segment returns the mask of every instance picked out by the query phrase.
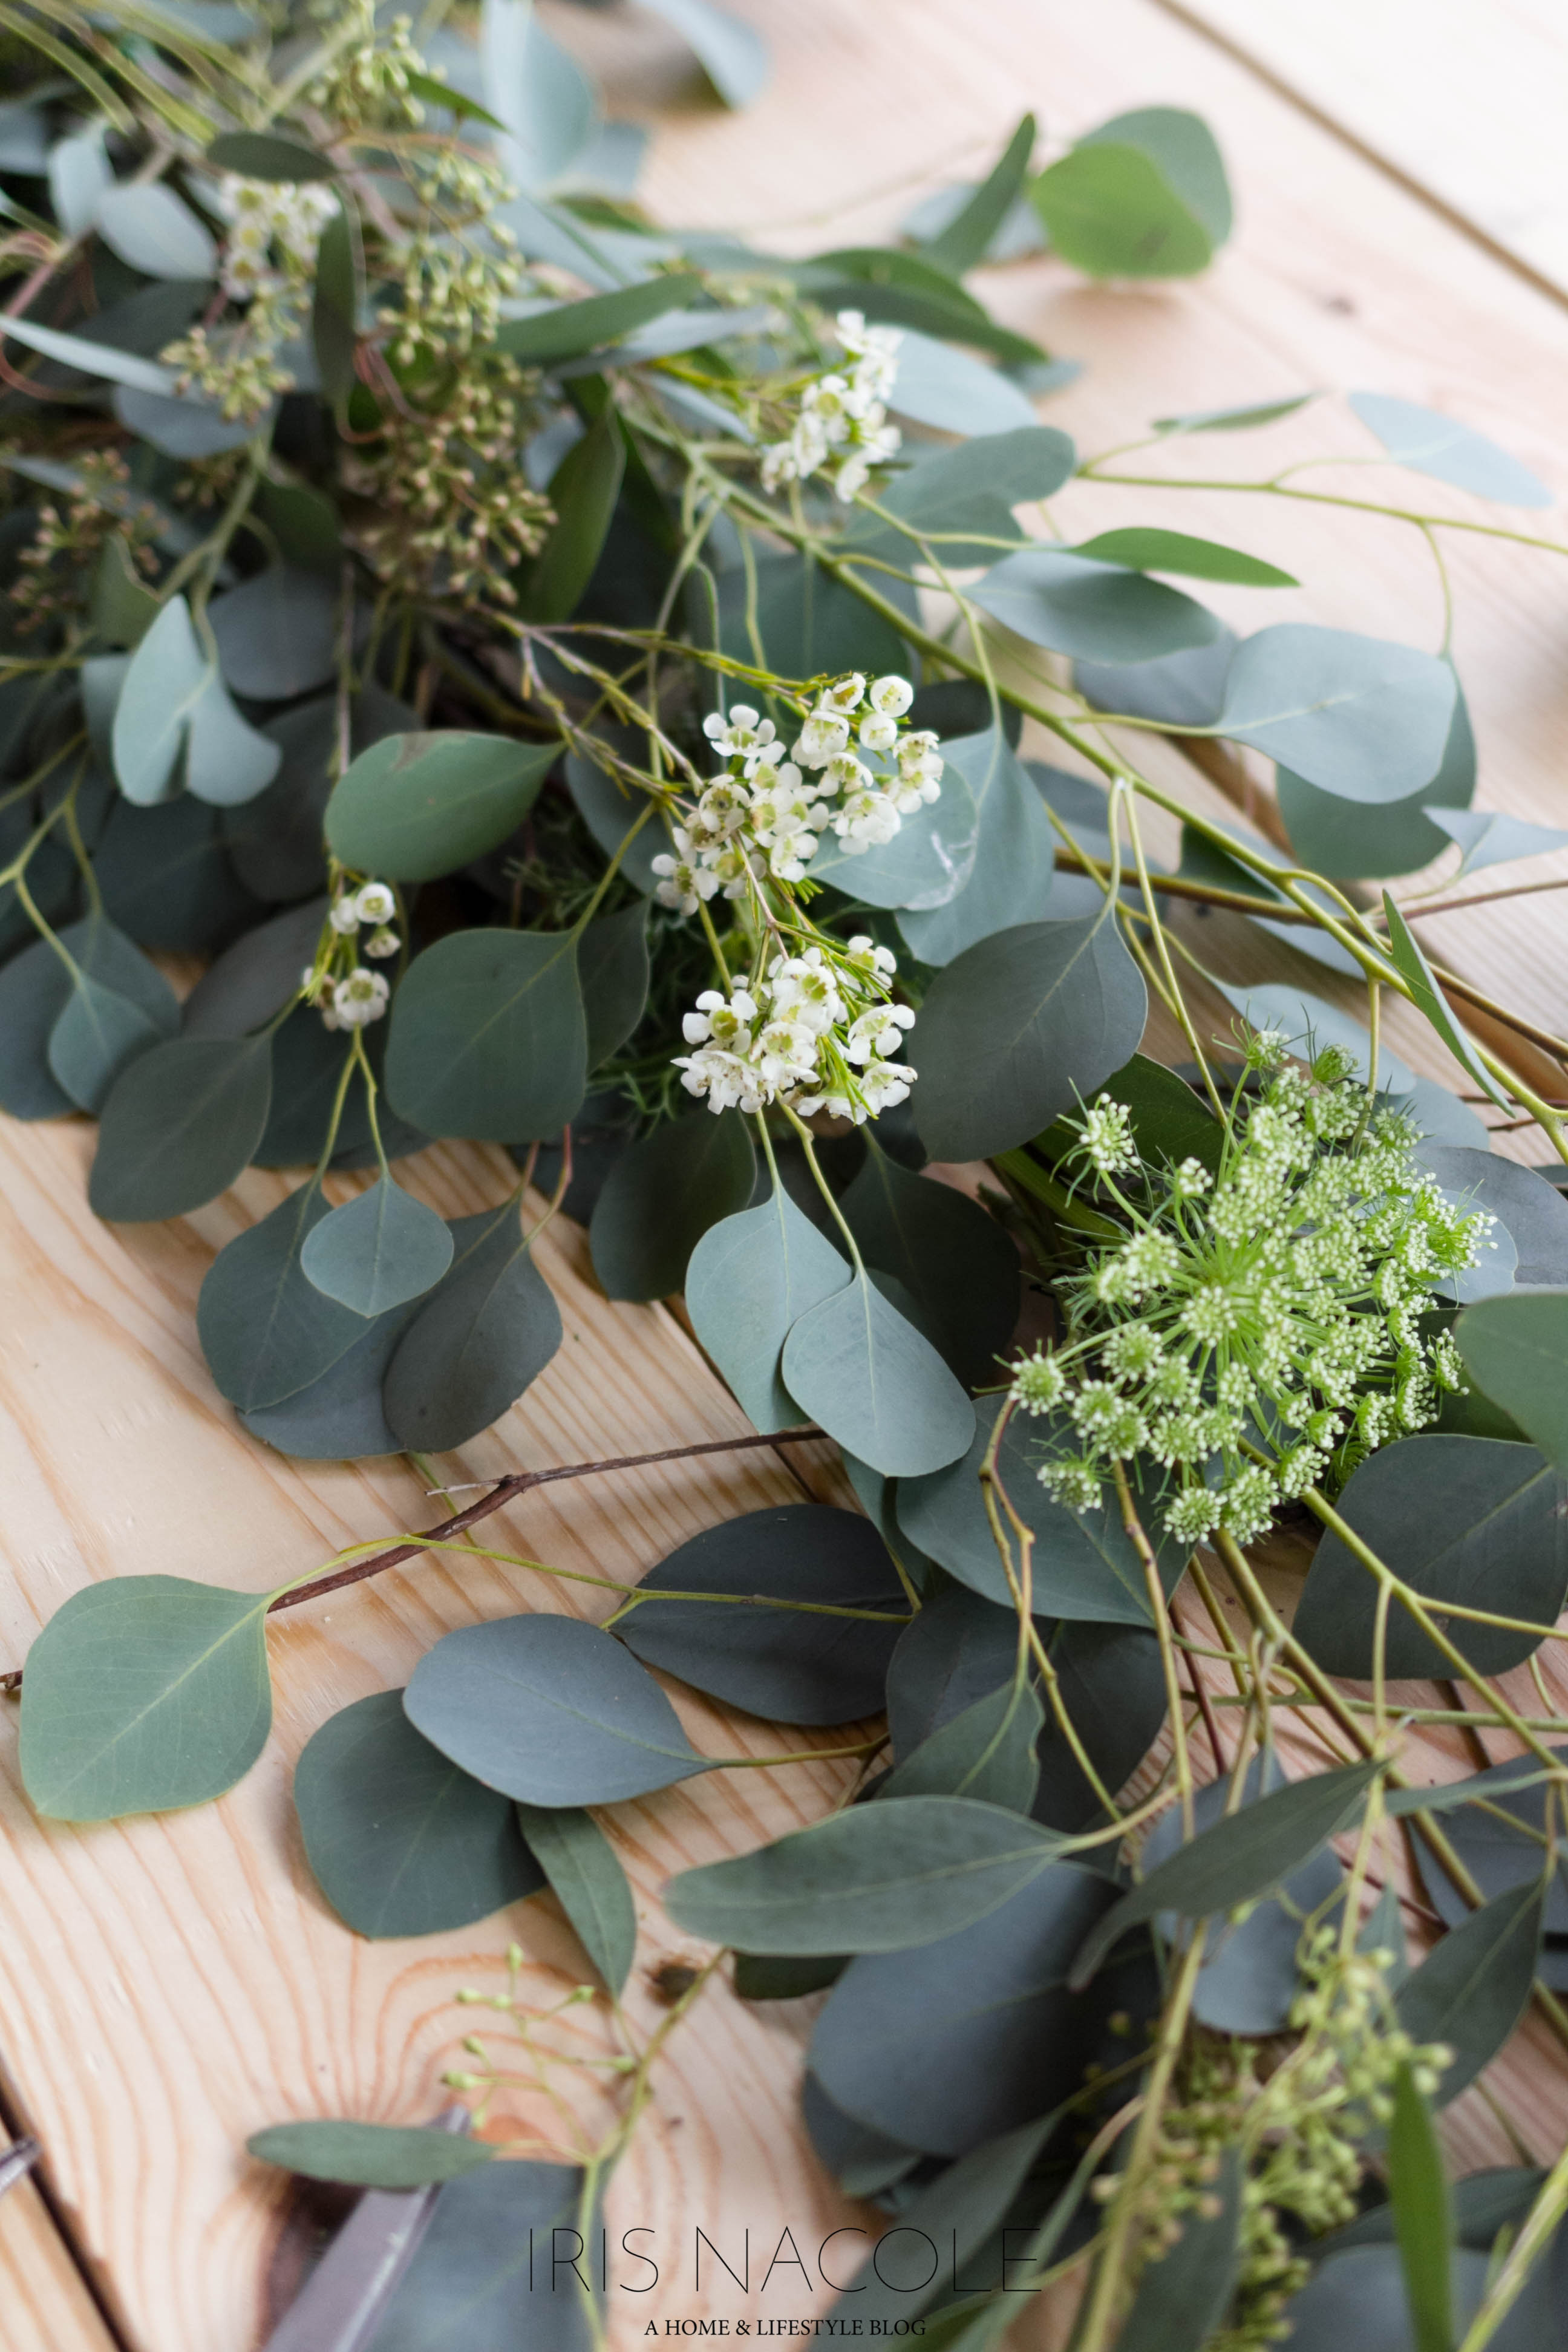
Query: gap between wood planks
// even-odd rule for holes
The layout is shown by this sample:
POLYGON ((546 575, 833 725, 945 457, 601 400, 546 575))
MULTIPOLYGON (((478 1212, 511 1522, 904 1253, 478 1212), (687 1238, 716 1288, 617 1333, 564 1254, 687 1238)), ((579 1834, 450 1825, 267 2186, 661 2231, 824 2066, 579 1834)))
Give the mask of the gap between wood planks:
POLYGON ((1207 19, 1200 6, 1186 5, 1186 0, 1152 0, 1162 12, 1225 54, 1294 109, 1471 242, 1485 254, 1563 310, 1568 310, 1568 290, 1442 194, 1429 182, 1409 171, 1312 98, 1254 48, 1207 19))
MULTIPOLYGON (((26 2178, 37 2198, 47 2227, 52 2230, 97 2316, 114 2352, 137 2352, 103 2286, 98 2272, 51 2180, 48 2152, 46 2143, 42 2156, 26 2178)), ((0 2064, 0 2127, 10 2143, 30 2135, 32 2126, 5 2071, 0 2064)))

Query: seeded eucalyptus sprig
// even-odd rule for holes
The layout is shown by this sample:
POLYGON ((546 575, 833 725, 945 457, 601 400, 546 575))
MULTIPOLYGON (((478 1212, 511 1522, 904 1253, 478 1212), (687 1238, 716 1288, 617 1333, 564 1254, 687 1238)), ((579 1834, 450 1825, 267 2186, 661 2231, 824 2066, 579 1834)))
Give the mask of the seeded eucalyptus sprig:
MULTIPOLYGON (((1235 636, 1181 580, 1272 594, 1295 583, 1261 556, 1136 521, 1176 437, 1293 430, 1309 395, 1159 420, 1143 442, 1086 458, 1033 404, 1072 370, 990 316, 966 278, 1011 253, 1114 278, 1205 268, 1229 230, 1224 164, 1195 117, 1146 108, 1053 149, 1026 118, 983 184, 922 203, 898 243, 787 261, 721 235, 668 235, 592 175, 592 95, 516 0, 486 0, 479 34, 295 5, 209 34, 197 9, 58 6, 16 14, 37 54, 5 126, 0 547, 15 619, 0 650, 0 1105, 18 1118, 98 1114, 91 1202, 111 1222, 183 1214, 258 1164, 300 1179, 213 1263, 197 1317, 211 1374, 254 1442, 316 1460, 404 1452, 436 1493, 468 1482, 439 1463, 526 1396, 563 1338, 537 1244, 557 1216, 580 1217, 611 1297, 676 1294, 762 1443, 831 1437, 863 1509, 799 1503, 715 1525, 629 1584, 485 1543, 486 1514, 600 1462, 512 1475, 437 1521, 246 1595, 160 1574, 89 1587, 43 1629, 22 1677, 22 1772, 41 1813, 80 1822, 207 1801, 247 1770, 269 1734, 269 1616, 435 1551, 602 1591, 608 1624, 544 1610, 461 1631, 316 1733, 294 1782, 306 1853, 347 1933, 413 1937, 556 1891, 609 1997, 610 2042, 558 2068, 514 1978, 504 1997, 563 2128, 475 2189, 484 2153, 442 2195, 475 2296, 514 2297, 518 2230, 596 2213, 668 2030, 628 2026, 637 1922, 615 1846, 616 1806, 717 1771, 837 1758, 847 1801, 805 1830, 674 1882, 669 1916, 711 1948, 661 2000, 763 1999, 821 1992, 802 2114, 829 2172, 955 2258, 952 2279, 900 2273, 893 2239, 846 2289, 845 2315, 992 2342, 1026 2284, 1079 2293, 1078 2349, 1347 2346, 1346 2306, 1431 2314, 1469 2352, 1527 2323, 1568 2198, 1568 2159, 1508 2190, 1460 2181, 1452 2247, 1429 2111, 1477 2082, 1530 2004, 1568 2049, 1560 1874, 1568 1712, 1545 1667, 1568 1587, 1568 1205, 1540 1172, 1492 1152, 1489 1117, 1563 1159, 1568 1041, 1427 957, 1421 913, 1498 894, 1467 878, 1568 838, 1476 805, 1478 753, 1450 653, 1291 622, 1235 636), (1215 737, 1274 767, 1267 842, 1142 771, 1148 736, 1215 737), (509 1146, 517 1181, 479 1215, 446 1222, 416 1196, 418 1151, 434 1136, 509 1146), (690 1741, 656 1673, 786 1727, 764 1757, 690 1741), (1417 1737, 1430 1724, 1506 1739, 1512 1760, 1434 1791, 1417 1737), (1270 976, 1240 985, 1186 907, 1229 908, 1270 976), (1431 1948, 1412 1969, 1399 1907, 1409 1819, 1431 1948), (1444 1086, 1390 1050, 1394 1002, 1419 1015, 1444 1086), (1092 485, 1101 528, 1069 545, 1045 501, 1092 485), (1362 885, 1415 876, 1458 848, 1458 871, 1374 908, 1362 885), (605 2133, 585 2127, 595 2072, 631 2088, 605 2133), (182 1003, 157 957, 201 963, 182 1003)), ((1358 394, 1343 446, 1520 508, 1547 495, 1506 452, 1409 404, 1358 394)), ((1213 478, 1249 497, 1320 502, 1403 521, 1437 562, 1452 528, 1561 557, 1553 536, 1311 487, 1291 464, 1213 478)), ((405 2186, 436 2138, 334 2123, 264 2135, 263 2155, 405 2186)), ((721 13, 682 0, 678 20, 728 96, 755 80, 755 43, 721 13)), ((505 2098, 488 2047, 459 2086, 505 2098)))

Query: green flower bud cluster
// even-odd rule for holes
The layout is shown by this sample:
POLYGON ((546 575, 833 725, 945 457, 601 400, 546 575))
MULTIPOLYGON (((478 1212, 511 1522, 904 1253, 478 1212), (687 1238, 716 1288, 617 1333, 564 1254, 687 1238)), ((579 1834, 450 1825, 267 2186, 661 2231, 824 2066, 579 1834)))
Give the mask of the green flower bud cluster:
POLYGON ((13 586, 12 602, 21 616, 18 626, 24 635, 37 630, 49 619, 80 610, 107 543, 117 535, 123 538, 130 565, 153 579, 158 568, 152 546, 162 526, 155 506, 140 504, 130 493, 131 470, 117 450, 89 451, 76 460, 82 490, 61 509, 50 500, 40 507, 33 539, 18 553, 19 575, 13 586))
POLYGON ((1268 1528, 1275 1509, 1323 1480, 1336 1485, 1372 1450, 1436 1420, 1439 1391, 1464 1387, 1453 1340, 1422 1328, 1438 1284, 1475 1265, 1494 1220, 1452 1202, 1415 1160, 1417 1132, 1401 1114, 1373 1106, 1338 1048, 1318 1055, 1308 1069, 1286 1060, 1284 1039, 1264 1034, 1248 1050, 1260 1090, 1234 1103, 1216 1174, 1195 1159, 1152 1168, 1140 1158, 1126 1109, 1104 1095, 1085 1112, 1068 1164, 1122 1228, 1115 1243, 1092 1246, 1058 1289, 1069 1315, 1066 1341, 1017 1365, 1011 1392, 1018 1409, 1053 1416, 1053 1448, 1038 1475, 1054 1497, 1078 1512, 1095 1508, 1116 1460, 1150 1458, 1168 1474, 1163 1524, 1174 1539, 1194 1545, 1221 1528, 1243 1545, 1268 1528))
MULTIPOLYGON (((410 78, 428 70, 411 40, 412 19, 400 15, 382 33, 377 26, 374 0, 351 0, 347 13, 353 21, 353 37, 335 56, 328 70, 309 88, 309 102, 344 131, 391 130, 416 127, 424 121, 425 107, 410 89, 410 78)), ((341 10, 334 4, 314 10, 325 21, 341 21, 341 10)))
MULTIPOLYGON (((1190 2219, 1214 2215, 1222 2153, 1238 2146, 1245 2157, 1237 2284, 1229 2324, 1210 2340, 1206 2352, 1263 2352, 1288 2335, 1287 2304, 1305 2283, 1310 2266, 1297 2251, 1302 2232, 1315 2238, 1354 2219, 1365 2141, 1392 2116, 1394 2078, 1406 2063, 1422 2093, 1430 2096, 1453 2053, 1443 2044, 1417 2046, 1395 2021, 1387 1979, 1393 1952, 1344 1950, 1338 1925, 1321 1924, 1308 1932, 1300 1958, 1301 1986, 1289 2020, 1298 2042, 1281 2061, 1278 2048, 1194 2032, 1184 2053, 1177 2100, 1163 2116, 1159 2147, 1142 2186, 1131 2277, 1172 2250, 1190 2219)), ((1122 2176, 1110 2172, 1095 2188, 1103 2201, 1117 2194, 1122 2176)))
POLYGON ((472 354, 460 373, 443 375, 425 399, 384 410, 381 437, 347 456, 343 471, 349 485, 374 507, 374 518, 358 532, 358 546, 374 570, 387 582, 466 601, 482 594, 492 604, 514 604, 517 594, 506 574, 538 550, 554 516, 547 498, 529 486, 517 454, 534 425, 535 377, 504 354, 491 352, 472 354))

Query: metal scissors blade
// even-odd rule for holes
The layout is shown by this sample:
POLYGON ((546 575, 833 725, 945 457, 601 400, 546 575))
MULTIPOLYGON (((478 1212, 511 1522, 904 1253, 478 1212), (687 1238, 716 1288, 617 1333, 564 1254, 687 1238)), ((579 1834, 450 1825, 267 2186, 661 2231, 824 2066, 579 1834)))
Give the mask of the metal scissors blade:
POLYGON ((41 2155, 41 2145, 37 2139, 29 2137, 18 2140, 0 2155, 0 2195, 2 2195, 30 2171, 41 2155))
MULTIPOLYGON (((433 2214, 439 2183, 410 2191, 366 2190, 266 2344, 263 2352, 360 2352, 368 2346, 433 2214)), ((427 2128, 462 2134, 469 2128, 468 2112, 456 2105, 435 2119, 427 2128)))

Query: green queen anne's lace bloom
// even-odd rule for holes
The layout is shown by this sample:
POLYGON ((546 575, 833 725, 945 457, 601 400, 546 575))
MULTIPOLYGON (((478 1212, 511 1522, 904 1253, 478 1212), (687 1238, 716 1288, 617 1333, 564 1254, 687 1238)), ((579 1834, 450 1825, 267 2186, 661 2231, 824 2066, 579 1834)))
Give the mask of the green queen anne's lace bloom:
POLYGON ((1248 1054, 1262 1091, 1235 1105, 1216 1177, 1190 1159, 1173 1169, 1142 1162, 1125 1110, 1103 1095, 1084 1112, 1072 1159, 1124 1228, 1117 1242, 1086 1249, 1077 1270, 1058 1286, 1069 1319, 1064 1342, 1016 1366, 1011 1398, 1026 1413, 1053 1412, 1060 1436, 1038 1474, 1054 1498, 1079 1512, 1096 1508, 1116 1461, 1145 1454, 1169 1473, 1163 1517, 1170 1537, 1193 1545, 1222 1530, 1243 1544, 1267 1532, 1276 1508, 1322 1481, 1336 1485, 1371 1451, 1436 1420, 1441 1391, 1464 1388, 1453 1339, 1421 1328, 1439 1283, 1478 1264, 1494 1219, 1449 1201, 1415 1159, 1415 1129, 1399 1115, 1370 1106, 1345 1057, 1331 1048, 1306 1071, 1282 1061, 1282 1043, 1264 1034, 1248 1054))

